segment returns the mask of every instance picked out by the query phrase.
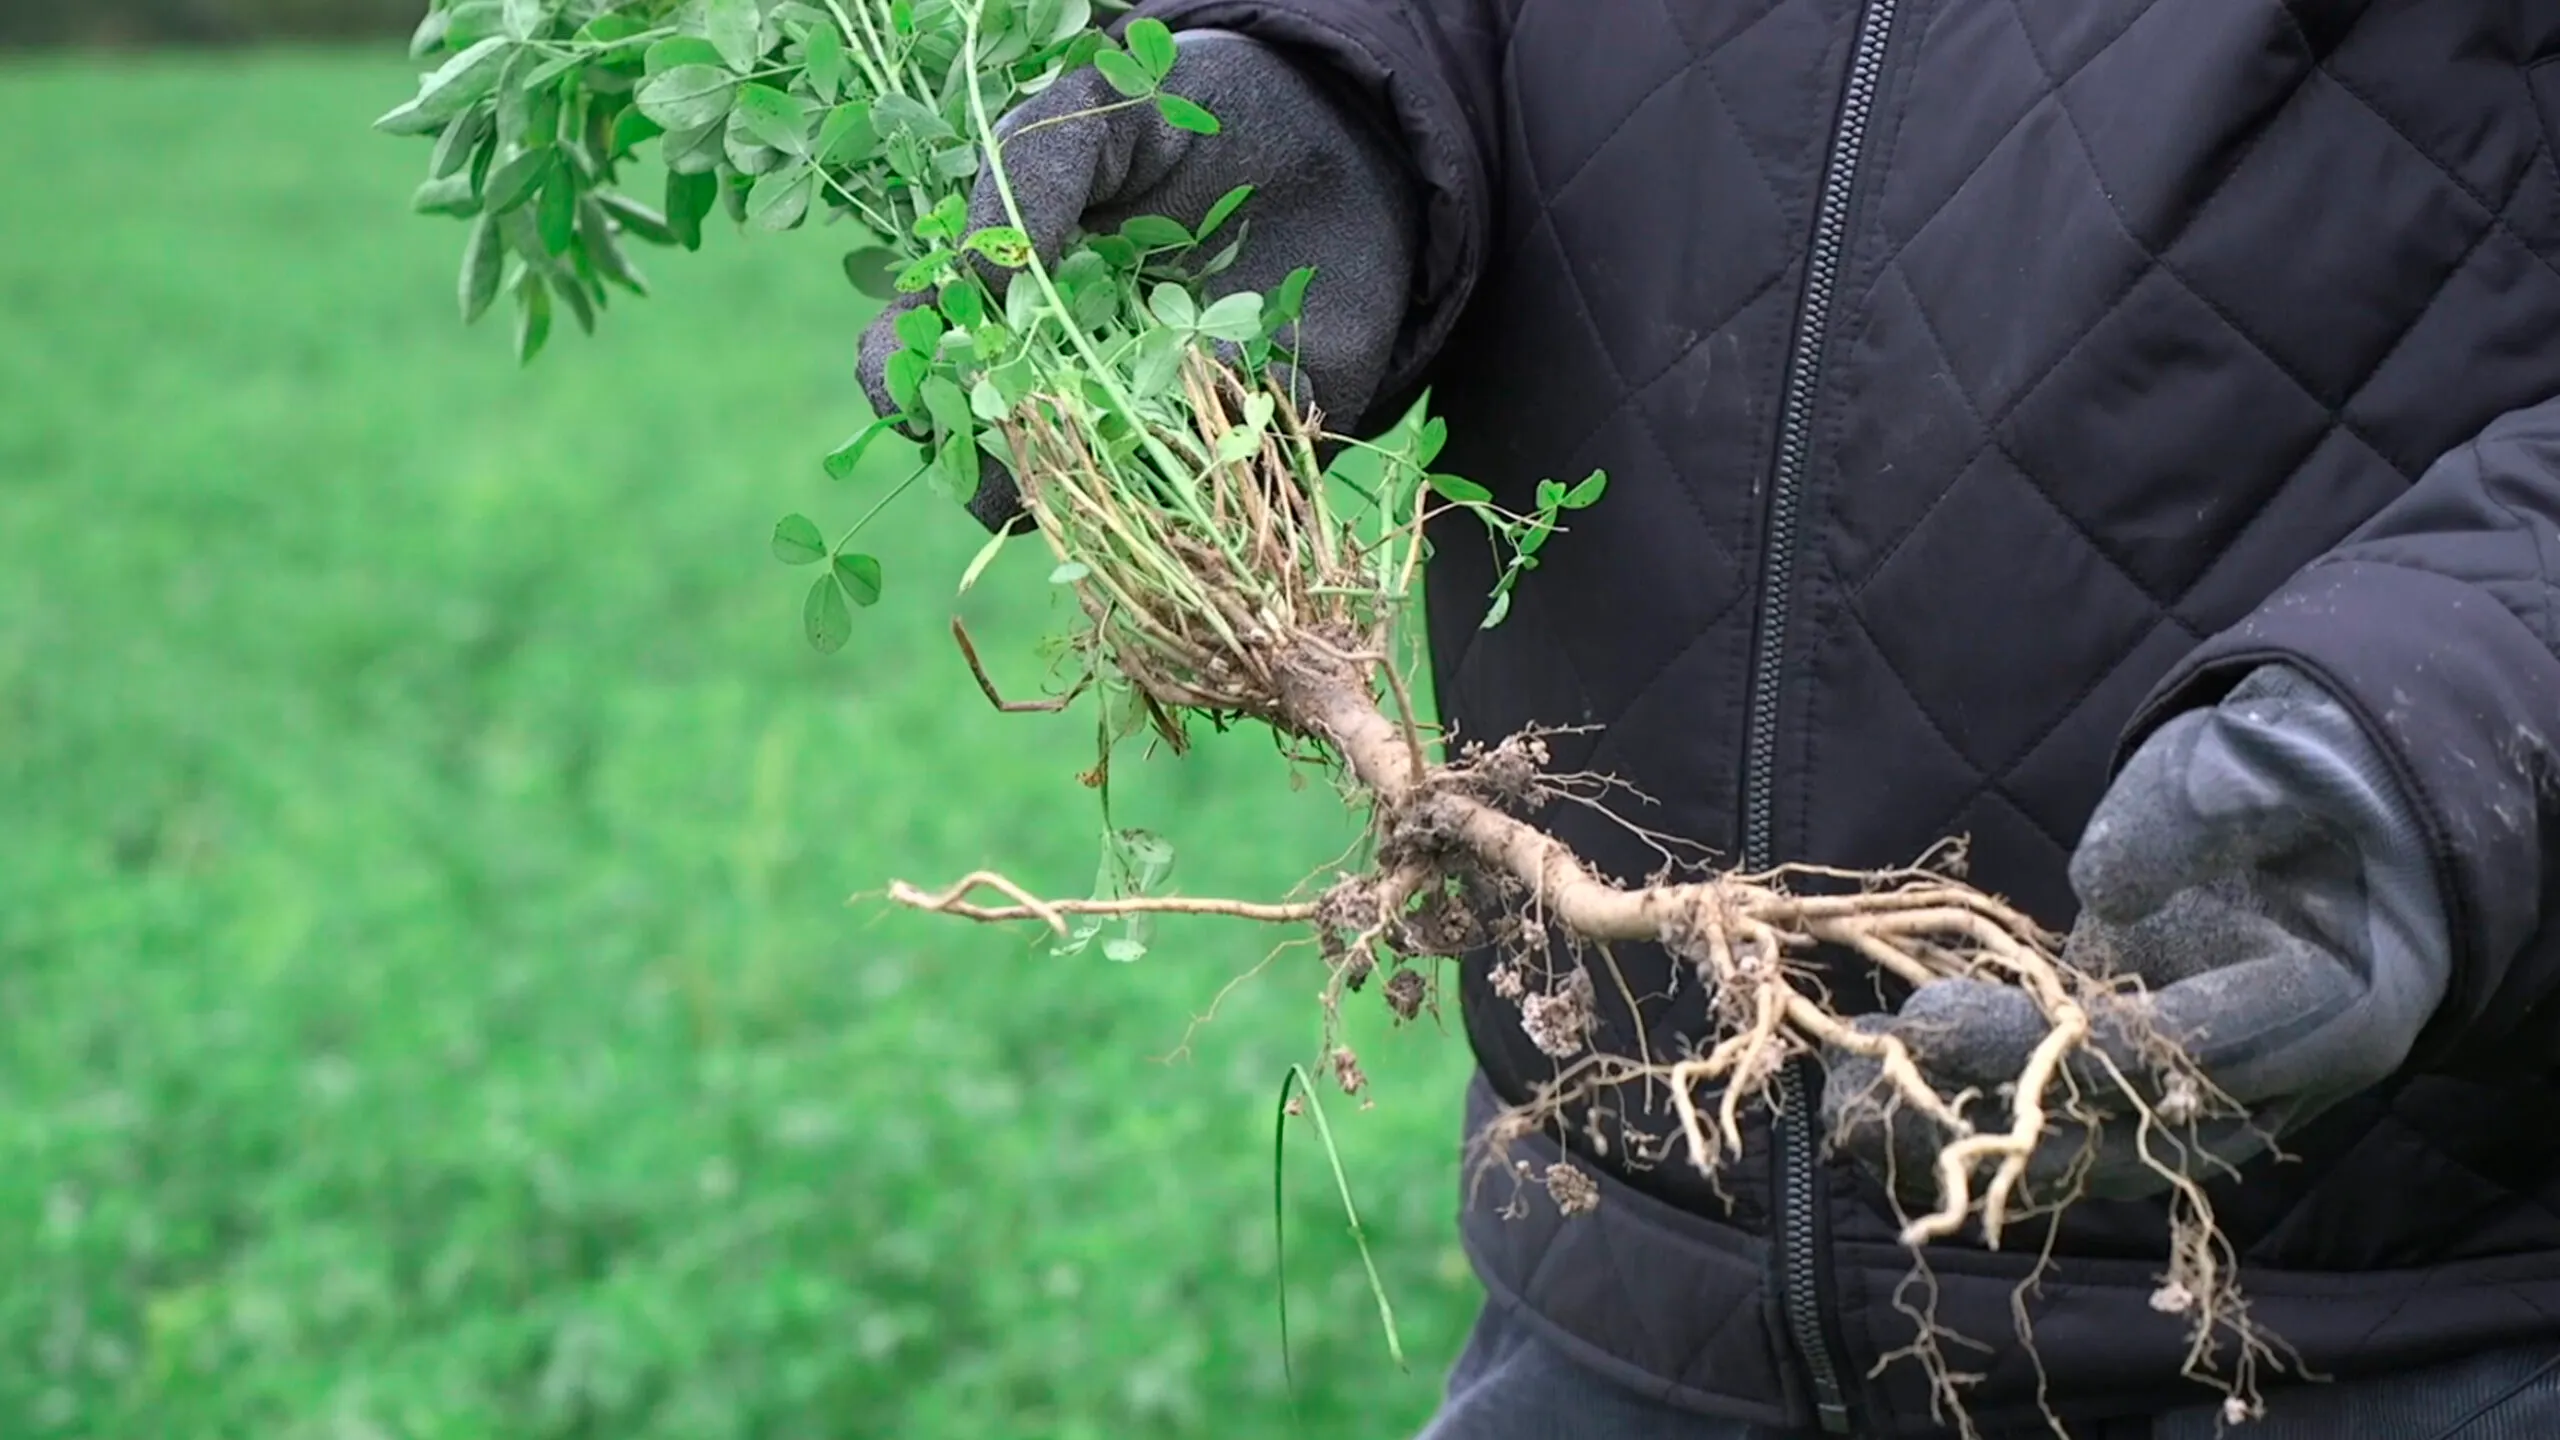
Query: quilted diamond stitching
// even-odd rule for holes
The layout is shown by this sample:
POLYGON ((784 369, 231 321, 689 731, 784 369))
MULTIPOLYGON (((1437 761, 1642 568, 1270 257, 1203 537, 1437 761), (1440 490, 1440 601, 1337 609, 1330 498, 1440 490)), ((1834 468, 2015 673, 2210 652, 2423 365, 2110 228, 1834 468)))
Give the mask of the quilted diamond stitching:
MULTIPOLYGON (((2316 68, 2395 135, 2461 193, 2492 214, 2496 227, 2525 248, 2545 268, 2560 278, 2560 264, 2528 240, 2505 218, 2517 192, 2512 191, 2505 202, 2494 204, 2467 181, 2456 168, 2425 147, 2374 100, 2333 67, 2334 55, 2316 60, 2316 68)), ((2299 19, 2288 6, 2284 11, 2294 22, 2297 33, 2302 33, 2299 19)), ((2518 172, 2517 191, 2522 189, 2523 171, 2518 172)))
MULTIPOLYGON (((1551 186, 1540 185, 1531 177, 1542 210, 1556 201, 1621 133, 1634 116, 1665 89, 1690 73, 1700 73, 1714 94, 1712 77, 1704 74, 1710 61, 1786 7, 1782 4, 1772 5, 1748 24, 1717 42, 1702 55, 1692 46, 1671 7, 1656 0, 1669 29, 1680 38, 1689 63, 1674 71, 1639 97, 1584 158, 1551 186)), ((1776 199, 1775 187, 1769 182, 1765 169, 1766 162, 1754 157, 1763 167, 1760 178, 1776 199)), ((1515 43, 1519 27, 1514 26, 1507 44, 1515 43)), ((1720 106, 1724 104, 1721 94, 1715 95, 1720 106)))
MULTIPOLYGON (((1954 387, 1972 417, 1984 430, 1984 438, 1956 473, 1960 475, 1987 452, 1996 449, 2079 538, 2157 608, 2166 604, 2072 512, 2060 504, 2044 480, 2034 474, 1998 433, 1999 419, 1987 418, 1959 378, 1954 387)), ((2058 370, 2131 296, 2159 261, 2152 255, 2124 292, 2108 303, 2075 340, 2036 379, 2002 409, 2002 420, 2058 370)), ((1918 301, 1918 289, 1905 274, 1903 282, 1912 289, 1915 313, 1939 360, 1953 379, 1956 371, 1933 316, 1918 301)), ((1851 594, 1861 599, 1892 557, 1900 552, 1919 528, 1915 523, 1888 547, 1885 555, 1855 586, 1851 594)), ((1944 492, 1928 509, 1932 514, 1945 499, 1944 492)))
MULTIPOLYGON (((2174 245, 2177 235, 2172 235, 2160 249, 2154 249, 2136 233, 2120 207, 2116 205, 2082 125, 2066 93, 2057 88, 2053 95, 2056 105, 2068 124, 2091 172, 2099 176, 2101 194, 2108 197, 2108 209, 2127 238, 2142 248, 2159 271, 2175 282, 2190 296, 2213 311, 2231 332, 2254 350, 2325 412, 2339 426, 2380 453, 2384 453, 2373 439, 2344 414, 2344 405, 2333 406, 2324 401, 2308 381, 2227 307, 2198 287, 2159 252, 2174 245)), ((2493 209, 2481 232, 2454 262, 2429 293, 2427 300, 2419 304, 2383 352, 2384 362, 2402 345, 2442 294, 2446 285, 2468 265, 2486 239, 2498 229, 2500 217, 2493 209)), ((2223 191, 2219 185, 2188 212, 2190 222, 2212 205, 2223 191)), ((2378 362, 2366 370, 2366 378, 2355 393, 2359 394, 2382 369, 2382 362, 2378 362)), ((2461 182, 2421 150, 2421 156, 2459 187, 2461 182)), ((2007 0, 2014 12, 2021 0, 2007 0)), ((2037 60, 2041 67, 2045 61, 2039 50, 2037 60)), ((2307 85, 2297 91, 2297 95, 2308 93, 2307 85)), ((2515 194, 2511 192, 2505 203, 2512 204, 2515 194)), ((2351 404, 2354 398, 2352 393, 2344 404, 2351 404)))
POLYGON ((2079 712, 2091 693, 2147 643, 2158 622, 2144 627, 2133 643, 2108 662, 2082 690, 2059 708, 2053 718, 2013 755, 1993 766, 1975 763, 1893 659, 1892 654, 1857 607, 1850 606, 1845 609, 1912 708, 1948 750, 1976 772, 1980 781, 1950 815, 1950 820, 1987 793, 1996 797, 2016 811, 2030 826, 2067 854, 2073 843, 2057 835, 2031 809, 2007 790, 2007 773, 2079 712))
MULTIPOLYGON (((1888 272, 1896 270, 1903 251, 1935 222, 1948 206, 1968 187, 2011 135, 2031 118, 2047 96, 2028 104, 1984 149, 1983 153, 1912 228, 1909 234, 1894 243, 1876 263, 1869 289, 1882 282, 1888 272)), ((2147 8, 2136 12, 2116 34, 2108 38, 2053 85, 2057 91, 2106 54, 2152 12, 2147 8)), ((2032 33, 2027 37, 2032 48, 2032 33)))

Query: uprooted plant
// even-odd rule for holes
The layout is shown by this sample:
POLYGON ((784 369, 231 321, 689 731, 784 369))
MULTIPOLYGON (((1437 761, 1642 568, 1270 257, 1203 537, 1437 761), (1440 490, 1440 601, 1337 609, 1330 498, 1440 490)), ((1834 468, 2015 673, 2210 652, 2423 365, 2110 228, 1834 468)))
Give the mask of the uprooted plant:
MULTIPOLYGON (((1943 863, 1861 875, 1796 866, 1745 874, 1670 864, 1641 886, 1609 881, 1534 823, 1551 806, 1608 807, 1607 777, 1556 774, 1543 733, 1520 734, 1440 755, 1408 698, 1418 571, 1450 516, 1480 526, 1500 561, 1484 624, 1495 625, 1568 516, 1602 500, 1605 477, 1541 482, 1525 512, 1434 466, 1445 431, 1420 409, 1382 440, 1331 433, 1290 382, 1290 342, 1314 273, 1301 269, 1272 294, 1209 294, 1251 229, 1251 190, 1235 190, 1194 222, 1148 216, 1037 255, 1008 185, 994 117, 1073 68, 1095 66, 1128 106, 1153 106, 1166 123, 1213 135, 1218 119, 1162 87, 1177 52, 1162 24, 1138 19, 1114 37, 1076 0, 436 0, 412 49, 439 62, 380 128, 435 139, 417 208, 468 222, 458 301, 467 323, 510 295, 522 360, 544 348, 557 306, 591 329, 615 289, 647 293, 625 240, 695 249, 715 207, 751 229, 786 230, 826 217, 866 231, 847 274, 876 297, 912 296, 886 376, 899 413, 876 418, 824 462, 842 480, 883 433, 924 434, 925 460, 832 543, 804 516, 783 518, 771 540, 784 562, 820 567, 802 603, 807 639, 832 652, 885 583, 881 562, 857 541, 915 483, 965 499, 990 455, 1010 470, 1030 526, 994 536, 958 580, 965 590, 1008 544, 1037 543, 1079 618, 1054 642, 1069 682, 1046 700, 1004 702, 953 627, 989 698, 1009 709, 1059 711, 1090 695, 1100 711, 1099 789, 1116 745, 1142 735, 1182 751, 1190 723, 1255 723, 1331 774, 1366 819, 1365 861, 1305 900, 1253 903, 1154 894, 1166 857, 1158 838, 1110 829, 1102 883, 1089 898, 1045 900, 990 872, 936 890, 898 881, 892 897, 924 912, 1046 926, 1060 947, 1138 958, 1151 916, 1206 913, 1307 927, 1327 965, 1325 1067, 1346 1091, 1367 1083, 1334 1025, 1345 996, 1371 984, 1404 1020, 1436 1002, 1435 960, 1491 951, 1494 988, 1559 1068, 1553 1080, 1483 1136, 1486 1157, 1625 1086, 1650 1087, 1677 1116, 1663 1151, 1711 1177, 1742 1147, 1742 1121, 1790 1057, 1829 1049, 1875 1062, 1871 1114, 1913 1113, 1941 1127, 1930 1206, 1903 1231, 1913 1250, 1962 1236, 1997 1247, 2012 1226, 2075 1198, 2074 1170, 2050 1166, 2051 1136, 2077 1124, 2094 1136, 2094 1089, 2135 1120, 2142 1156, 2172 1192, 2176 1238, 2155 1301, 2190 1324, 2189 1374, 2226 1389, 2233 1418, 2256 1414, 2258 1373, 2277 1353, 2252 1324, 2194 1162, 2194 1127, 2240 1113, 2168 1038, 2145 1031, 2131 984, 2066 961, 2056 939, 1943 863), (1943 1093, 1901 1042, 1844 1021, 1808 963, 1815 952, 1852 957, 1899 985, 1965 976, 2017 986, 2044 1017, 2043 1041, 2001 1094, 1943 1093), (1714 1030, 1677 1057, 1600 1055, 1591 1050, 1593 978, 1624 943, 1658 945, 1707 987, 1714 1030), (623 169, 652 142, 665 177, 662 208, 621 192, 623 169), (985 172, 1012 223, 971 228, 968 198, 985 172)), ((1592 1203, 1590 1178, 1563 1162, 1529 1175, 1568 1213, 1592 1203)), ((1924 1313, 1917 1354, 1960 1419, 1959 1384, 1924 1313)))

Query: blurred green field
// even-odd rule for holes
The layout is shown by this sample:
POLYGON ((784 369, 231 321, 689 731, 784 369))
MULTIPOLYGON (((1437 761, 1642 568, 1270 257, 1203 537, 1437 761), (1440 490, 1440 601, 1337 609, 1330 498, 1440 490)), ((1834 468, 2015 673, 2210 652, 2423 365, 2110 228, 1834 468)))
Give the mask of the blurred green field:
MULTIPOLYGON (((426 147, 367 129, 412 83, 396 53, 207 58, 0 67, 0 161, 17 180, 0 237, 0 1291, 0 1437, 422 1438, 1401 1436, 1426 1413, 1473 1304, 1451 1231, 1463 1042, 1449 1025, 1393 1031, 1360 1006, 1377 1109, 1330 1108, 1412 1361, 1394 1366, 1311 1128, 1291 1128, 1286 1269, 1299 1410, 1283 1380, 1272 1213, 1272 1107, 1286 1066, 1314 1054, 1313 978, 1285 962, 1231 997, 1181 1060, 1162 1059, 1265 937, 1206 922, 1173 927, 1130 967, 846 898, 993 863, 1058 892, 1090 885, 1096 838, 1087 723, 992 714, 944 638, 951 583, 978 537, 918 490, 916 537, 888 551, 893 594, 829 660, 797 636, 800 585, 765 549, 783 510, 844 525, 902 456, 838 486, 814 462, 865 419, 850 370, 864 305, 836 274, 834 234, 712 238, 701 255, 646 255, 658 292, 517 371, 500 321, 464 331, 450 298, 460 224, 406 213, 426 147)), ((1121 776, 1124 817, 1170 836, 1184 889, 1276 894, 1341 850, 1351 831, 1320 786, 1294 793, 1268 743, 1241 734, 1121 776)), ((1044 576, 1003 564, 965 605, 999 675, 1031 687, 1044 576)))

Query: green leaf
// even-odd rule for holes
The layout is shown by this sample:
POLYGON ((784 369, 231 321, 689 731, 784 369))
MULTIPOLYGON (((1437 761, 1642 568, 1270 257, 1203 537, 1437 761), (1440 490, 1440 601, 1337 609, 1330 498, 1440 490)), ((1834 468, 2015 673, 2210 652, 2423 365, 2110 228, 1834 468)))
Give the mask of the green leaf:
POLYGON ((677 243, 677 237, 667 217, 626 195, 613 191, 593 191, 595 201, 627 232, 647 243, 664 246, 677 243))
POLYGON ((549 289, 538 272, 528 269, 519 276, 516 286, 518 322, 515 337, 515 349, 521 365, 529 365, 545 346, 551 330, 552 308, 549 289))
POLYGON ((625 108, 616 118, 610 135, 608 161, 632 154, 642 144, 665 133, 665 128, 637 108, 625 108))
POLYGON ((1189 246, 1194 240, 1192 233, 1178 222, 1162 216, 1145 215, 1131 218, 1119 228, 1120 236, 1135 245, 1148 250, 1189 246))
POLYGON ((644 58, 644 72, 652 76, 684 66, 722 67, 726 62, 718 48, 708 40, 699 36, 683 35, 660 39, 647 48, 644 58))
POLYGON ((894 92, 877 96, 872 107, 872 121, 881 136, 888 139, 909 138, 926 143, 954 138, 957 132, 939 113, 922 102, 902 93, 894 92))
POLYGON ((1170 28, 1162 21, 1152 17, 1140 17, 1130 21, 1124 33, 1124 40, 1130 54, 1153 80, 1160 82, 1171 70, 1179 53, 1170 28))
POLYGON ((1009 411, 1010 407, 992 379, 982 375, 972 386, 968 396, 971 413, 979 420, 991 424, 1002 420, 1009 411))
POLYGON ((491 93, 513 45, 505 37, 493 36, 470 45, 423 79, 416 98, 377 120, 376 126, 391 133, 423 134, 461 114, 463 110, 491 93))
POLYGON ((1445 444, 1448 428, 1444 418, 1432 416, 1423 421, 1416 429, 1414 444, 1413 463, 1426 468, 1437 458, 1445 444))
POLYGON ((1560 507, 1566 491, 1565 487, 1561 482, 1551 479, 1541 479, 1536 486, 1535 495, 1537 508, 1542 511, 1552 511, 1560 507))
POLYGON ((661 159, 672 173, 689 175, 709 175, 716 172, 725 158, 727 128, 725 117, 700 127, 667 130, 661 146, 661 159))
POLYGON ((761 82, 741 85, 735 96, 735 114, 747 131, 768 146, 795 156, 807 153, 809 108, 807 102, 761 82))
POLYGON ((468 111, 449 124, 439 137, 430 158, 429 177, 440 179, 461 172, 472 162, 479 147, 489 136, 494 126, 489 107, 479 106, 468 111))
POLYGON ((973 329, 986 320, 985 298, 975 284, 965 281, 954 281, 943 285, 938 297, 938 308, 955 326, 973 329))
POLYGON ((1196 232, 1196 239, 1203 240, 1219 229, 1251 196, 1255 187, 1244 183, 1233 188, 1214 202, 1203 218, 1196 232))
POLYGON ((879 436, 892 430, 897 422, 895 416, 884 416, 874 420, 849 440, 827 455, 822 462, 823 470, 831 479, 842 481, 851 477, 855 472, 864 453, 879 436))
POLYGON ((833 654, 845 644, 850 634, 851 616, 843 593, 834 573, 820 575, 810 588, 804 601, 803 614, 804 635, 809 645, 821 654, 833 654))
POLYGON ((946 179, 955 180, 971 178, 978 172, 981 157, 974 147, 963 144, 946 148, 934 153, 931 163, 934 173, 946 179))
POLYGON ((842 267, 848 280, 859 293, 877 300, 894 300, 900 292, 895 282, 898 259, 894 251, 879 247, 867 247, 848 252, 843 258, 842 267))
POLYGON ((944 375, 931 375, 922 382, 920 392, 923 404, 939 429, 951 434, 965 436, 974 433, 973 418, 968 399, 957 383, 944 375))
POLYGON ((842 92, 850 76, 849 59, 840 33, 831 21, 812 28, 804 45, 804 65, 813 88, 823 103, 833 103, 842 92))
POLYGON ((493 213, 502 214, 524 204, 547 175, 556 159, 556 151, 547 145, 521 152, 499 164, 489 177, 484 197, 484 207, 493 213))
POLYGON ((1158 92, 1155 103, 1159 113, 1168 124, 1178 129, 1202 135, 1217 135, 1221 128, 1220 122, 1212 113, 1195 102, 1170 92, 1158 92))
POLYGON ((1146 332, 1139 340, 1132 376, 1132 388, 1139 399, 1149 398, 1167 389, 1177 376, 1184 351, 1183 335, 1175 330, 1158 329, 1146 332))
POLYGON ((1260 452, 1263 437, 1255 431, 1239 428, 1230 430, 1220 436, 1213 452, 1217 463, 1232 464, 1260 452))
POLYGON ((835 557, 833 568, 834 575, 855 604, 866 608, 876 604, 881 597, 883 576, 881 563, 870 554, 844 553, 835 557))
POLYGON ((412 207, 416 212, 466 218, 478 213, 481 207, 479 198, 474 192, 471 177, 467 172, 424 181, 412 194, 412 207))
POLYGON ((1182 285, 1172 282, 1162 282, 1149 295, 1149 310, 1160 322, 1173 329, 1187 331, 1195 328, 1199 324, 1201 316, 1194 297, 1182 285))
POLYGON ((759 228, 770 231, 788 230, 799 224, 805 216, 817 186, 818 173, 814 167, 802 164, 770 172, 758 178, 748 196, 746 210, 748 220, 759 228))
POLYGON ((565 173, 555 168, 542 190, 536 217, 544 251, 555 256, 565 253, 574 239, 578 191, 565 173))
POLYGON ((879 148, 880 138, 873 124, 870 105, 857 101, 840 105, 830 111, 820 128, 814 154, 823 165, 840 167, 857 164, 871 157, 879 148))
POLYGON ((953 501, 964 502, 973 496, 980 482, 981 472, 977 447, 966 433, 954 433, 943 443, 936 457, 936 485, 953 501))
POLYGON ((967 203, 964 197, 955 192, 947 195, 930 210, 920 215, 911 227, 918 237, 930 239, 957 239, 965 227, 967 219, 967 203))
POLYGON ((691 130, 725 121, 735 101, 739 84, 727 71, 704 65, 682 65, 650 77, 639 86, 635 102, 650 118, 670 131, 691 130))
POLYGON ((1094 55, 1093 64, 1108 84, 1122 95, 1133 99, 1144 98, 1156 90, 1156 79, 1143 66, 1124 51, 1105 49, 1094 55))
POLYGON ((1271 301, 1265 327, 1266 331, 1276 332, 1303 316, 1304 298, 1314 273, 1311 267, 1300 267, 1289 274, 1271 301))
POLYGON ((753 68, 761 53, 759 38, 761 19, 756 0, 702 0, 705 35, 732 70, 744 72, 753 68))
POLYGON ((1030 238, 1019 228, 1006 225, 985 227, 970 233, 964 243, 966 248, 979 254, 998 266, 1009 269, 1019 269, 1028 265, 1034 256, 1030 238))
POLYGON ((1236 292, 1222 297, 1200 313, 1196 325, 1199 332, 1215 339, 1239 343, 1255 338, 1261 333, 1262 298, 1251 292, 1236 292))
POLYGON ((484 213, 473 225, 465 245, 458 294, 462 320, 467 325, 475 323, 493 302, 500 287, 505 250, 494 217, 484 213))
POLYGON ((903 350, 889 357, 884 368, 884 381, 893 401, 902 412, 912 413, 920 404, 922 383, 930 371, 930 362, 922 355, 910 350, 903 350))
POLYGON ((701 224, 716 203, 717 177, 710 172, 680 173, 670 171, 666 180, 665 195, 668 228, 686 251, 698 251, 701 244, 701 224))
POLYGON ((556 57, 537 66, 526 74, 523 84, 529 89, 537 90, 552 85, 569 72, 588 64, 588 56, 573 54, 556 57))
POLYGON ((1483 504, 1492 501, 1492 493, 1481 485, 1454 475, 1434 473, 1427 476, 1430 487, 1445 498, 1460 504, 1483 504))
POLYGON ((409 59, 422 59, 442 46, 451 22, 451 14, 448 10, 430 9, 414 29, 407 48, 409 59))
POLYGON ((929 357, 936 351, 941 337, 947 327, 943 316, 930 307, 919 306, 901 313, 892 327, 905 350, 929 357))
POLYGON ((1606 489, 1607 479, 1605 472, 1597 469, 1576 485, 1562 498, 1562 508, 1579 510, 1588 507, 1600 499, 1606 489))
POLYGON ((545 20, 545 7, 540 0, 504 0, 502 12, 502 26, 507 36, 517 42, 535 39, 545 20))
POLYGON ((580 197, 577 205, 578 233, 582 251, 599 275, 638 294, 647 294, 646 282, 623 252, 616 237, 608 209, 595 194, 580 197))

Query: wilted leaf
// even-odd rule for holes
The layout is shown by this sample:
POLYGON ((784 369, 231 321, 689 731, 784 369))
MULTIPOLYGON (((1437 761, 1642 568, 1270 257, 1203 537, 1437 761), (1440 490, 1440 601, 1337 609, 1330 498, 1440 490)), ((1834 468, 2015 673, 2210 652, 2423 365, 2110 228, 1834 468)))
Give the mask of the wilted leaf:
POLYGON ((1028 265, 1033 257, 1033 247, 1027 235, 1021 229, 1011 226, 990 226, 972 232, 965 242, 966 248, 977 252, 996 265, 1009 269, 1018 269, 1028 265))
POLYGON ((1435 473, 1428 475, 1428 483, 1432 489, 1453 502, 1464 504, 1482 504, 1492 501, 1492 493, 1479 484, 1454 475, 1435 473))

